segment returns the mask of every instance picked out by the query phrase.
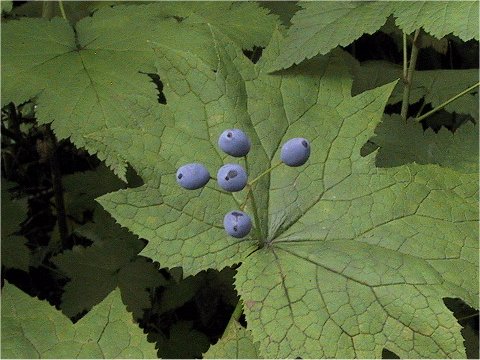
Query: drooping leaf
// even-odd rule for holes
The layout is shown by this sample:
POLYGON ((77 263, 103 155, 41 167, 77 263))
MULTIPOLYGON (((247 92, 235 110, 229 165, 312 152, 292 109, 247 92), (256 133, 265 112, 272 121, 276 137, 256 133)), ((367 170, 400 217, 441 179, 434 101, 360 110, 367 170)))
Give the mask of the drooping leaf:
POLYGON ((359 152, 382 118, 384 107, 394 87, 394 82, 351 97, 350 59, 338 51, 274 76, 268 72, 279 53, 282 36, 277 31, 255 66, 227 39, 211 27, 219 64, 214 70, 193 54, 163 47, 158 51, 157 67, 168 103, 162 109, 161 122, 141 129, 114 128, 91 135, 92 141, 107 142, 127 159, 143 178, 146 185, 102 196, 98 201, 124 226, 150 242, 142 253, 168 267, 182 266, 188 276, 210 267, 218 269, 240 262, 235 284, 244 303, 247 323, 263 357, 361 357, 380 358, 385 347, 403 357, 465 357, 459 324, 442 301, 442 297, 458 297, 478 307, 478 240, 477 177, 439 166, 411 164, 385 169, 376 167, 374 154, 363 158, 359 152), (250 197, 245 208, 255 219, 255 228, 245 239, 237 240, 226 235, 222 228, 223 214, 239 207, 246 197, 246 191, 232 194, 221 192, 213 181, 202 189, 187 191, 177 186, 174 175, 177 167, 188 162, 203 162, 213 175, 221 165, 233 160, 217 150, 217 137, 225 128, 240 127, 253 141, 246 166, 251 180, 278 161, 281 144, 288 138, 301 136, 310 139, 312 151, 309 161, 301 168, 277 167, 254 185, 255 208, 250 197))
POLYGON ((460 1, 456 2, 444 1, 438 1, 434 2, 428 1, 402 2, 395 2, 394 15, 396 19, 396 23, 405 33, 411 33, 421 27, 428 33, 437 38, 441 38, 444 36, 452 33, 461 39, 465 41, 472 39, 479 40, 479 19, 478 15, 479 9, 479 4, 475 1, 460 1))
POLYGON ((148 80, 147 73, 154 73, 152 45, 160 43, 197 54, 208 63, 216 64, 207 22, 215 23, 226 33, 230 34, 243 46, 266 45, 277 20, 275 16, 268 15, 266 10, 253 3, 223 3, 215 5, 211 3, 160 2, 155 4, 105 7, 75 24, 75 30, 63 19, 55 18, 51 20, 29 18, 2 23, 2 106, 12 101, 18 104, 36 97, 37 107, 37 119, 40 124, 51 123, 56 136, 61 139, 69 137, 77 147, 86 147, 89 152, 95 153, 111 167, 119 177, 125 180, 125 161, 120 154, 114 155, 108 151, 108 145, 97 148, 86 142, 83 136, 94 131, 115 126, 136 127, 147 117, 158 118, 154 105, 158 105, 155 84, 148 80))
POLYGON ((452 33, 465 41, 474 38, 478 40, 479 36, 478 2, 460 1, 456 2, 442 1, 418 1, 412 2, 390 1, 370 1, 366 2, 350 1, 333 2, 329 1, 299 3, 303 9, 297 12, 292 19, 293 24, 289 29, 287 38, 282 44, 279 56, 272 66, 271 70, 277 70, 287 68, 294 64, 298 64, 305 59, 309 59, 318 54, 326 54, 337 46, 346 46, 364 34, 372 34, 384 24, 388 16, 394 15, 396 24, 406 33, 412 33, 417 29, 421 28, 434 37, 441 38, 448 34, 452 33))
POLYGON ((25 237, 14 234, 20 230, 20 224, 27 219, 27 202, 26 198, 17 199, 13 199, 8 191, 14 184, 5 180, 2 177, 1 184, 1 212, 2 216, 1 231, 1 263, 8 268, 16 268, 22 270, 27 271, 30 263, 30 249, 26 246, 27 240, 25 237))
POLYGON ((370 140, 380 147, 376 157, 376 164, 380 167, 392 167, 414 162, 422 164, 437 164, 454 169, 461 173, 478 173, 479 146, 479 126, 467 122, 453 133, 444 128, 437 133, 430 129, 424 131, 421 124, 410 121, 405 123, 399 115, 385 115, 375 131, 375 136, 370 140))
POLYGON ((138 326, 132 322, 132 317, 126 310, 121 300, 119 290, 115 290, 101 303, 94 308, 83 318, 74 324, 60 312, 46 302, 32 298, 7 282, 2 290, 2 318, 1 349, 3 358, 156 358, 156 352, 154 344, 147 342, 146 336, 138 326))
POLYGON ((337 46, 346 46, 365 33, 372 34, 380 28, 385 22, 392 10, 390 3, 381 3, 373 1, 365 2, 344 1, 336 2, 324 1, 320 2, 300 2, 301 9, 292 18, 292 25, 288 31, 288 35, 285 39, 278 58, 272 66, 272 70, 277 70, 287 68, 294 64, 298 64, 304 60, 309 59, 318 54, 324 55, 337 46))
POLYGON ((204 359, 254 359, 261 358, 258 351, 258 344, 254 342, 251 333, 236 321, 230 321, 221 339, 215 344, 211 346, 203 356, 204 359))
MULTIPOLYGON (((426 104, 431 104, 432 107, 436 107, 478 82, 478 69, 466 69, 464 70, 437 70, 415 71, 411 88, 409 102, 414 103, 424 98, 426 104)), ((367 61, 360 64, 356 63, 354 67, 355 76, 351 94, 356 95, 366 90, 375 88, 402 77, 402 70, 400 66, 384 61, 367 61)), ((446 111, 470 115, 474 119, 478 121, 478 104, 479 98, 478 89, 453 101, 445 107, 446 111)), ((400 81, 395 88, 388 102, 392 104, 402 101, 403 93, 403 85, 400 81)))

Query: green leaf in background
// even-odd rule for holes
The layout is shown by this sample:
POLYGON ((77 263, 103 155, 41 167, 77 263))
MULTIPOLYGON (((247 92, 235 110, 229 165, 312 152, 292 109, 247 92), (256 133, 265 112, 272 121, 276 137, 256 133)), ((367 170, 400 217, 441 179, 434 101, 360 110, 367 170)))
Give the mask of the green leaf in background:
POLYGON ((204 333, 193 328, 193 321, 179 321, 171 326, 169 336, 164 336, 159 333, 152 333, 151 335, 157 342, 159 350, 159 357, 162 358, 172 359, 179 358, 200 358, 202 353, 206 351, 210 344, 208 338, 204 333))
POLYGON ((20 224, 26 220, 28 207, 27 198, 13 199, 8 190, 15 184, 2 178, 1 183, 1 263, 8 268, 16 268, 21 270, 28 271, 31 253, 29 248, 26 246, 27 240, 25 237, 14 234, 20 230, 20 224))
POLYGON ((297 12, 291 20, 293 24, 288 31, 288 35, 282 44, 279 56, 272 66, 271 70, 277 70, 287 68, 294 64, 298 64, 305 59, 309 59, 318 54, 324 55, 339 45, 345 47, 364 34, 372 34, 384 24, 388 16, 394 15, 396 24, 406 33, 411 33, 421 27, 432 36, 439 38, 451 33, 466 41, 473 38, 479 40, 479 21, 478 16, 479 6, 477 1, 459 1, 455 2, 443 1, 411 1, 407 2, 393 1, 370 1, 366 2, 352 1, 331 2, 323 1, 319 2, 301 2, 300 5, 303 9, 297 12))
POLYGON ((261 358, 258 348, 258 344, 254 342, 251 333, 236 321, 230 321, 221 339, 215 344, 210 347, 207 352, 203 354, 203 359, 254 359, 261 358))
MULTIPOLYGON (((252 64, 235 45, 211 27, 219 64, 214 71, 196 55, 163 47, 157 50, 157 65, 167 101, 162 110, 161 122, 140 129, 114 128, 90 135, 91 140, 107 143, 127 160, 145 180, 144 186, 101 196, 98 200, 119 223, 150 242, 142 253, 168 267, 182 266, 188 276, 209 267, 219 269, 234 263, 241 263, 235 281, 236 288, 243 301, 247 323, 262 356, 267 358, 302 357, 381 358, 384 347, 403 357, 465 357, 463 339, 456 319, 442 301, 443 297, 458 297, 478 308, 478 245, 478 177, 440 166, 411 164, 388 169, 376 168, 374 155, 362 157, 360 152, 382 118, 385 105, 394 87, 394 82, 352 97, 351 59, 339 50, 274 76, 268 73, 279 54, 282 35, 276 31, 258 64, 252 64), (212 181, 203 189, 188 192, 177 185, 174 174, 179 165, 189 162, 203 162, 213 175, 220 165, 233 160, 217 150, 217 138, 224 128, 237 127, 246 131, 253 144, 245 166, 251 179, 279 160, 279 147, 287 139, 304 135, 312 142, 311 158, 303 168, 278 167, 255 185, 254 192, 259 222, 246 239, 238 240, 227 236, 222 227, 224 213, 237 208, 245 196, 245 191, 233 194, 222 193, 212 181)), ((251 213, 254 209, 249 202, 246 211, 251 213)))
POLYGON ((467 123, 463 125, 453 133, 443 127, 437 134, 431 129, 423 130, 421 124, 410 121, 405 123, 399 115, 385 115, 375 131, 375 136, 370 140, 380 147, 376 157, 376 164, 380 167, 392 167, 414 162, 422 164, 437 164, 454 169, 459 172, 474 174, 478 173, 479 145, 479 130, 478 125, 467 123))
POLYGON ((106 193, 125 188, 125 183, 121 181, 105 166, 101 163, 95 170, 75 173, 62 177, 62 183, 64 190, 64 197, 66 213, 81 222, 83 218, 83 213, 87 210, 94 211, 98 204, 93 200, 97 197, 106 193))
MULTIPOLYGON (((54 257, 51 261, 72 280, 65 286, 62 300, 61 309, 67 316, 72 317, 85 310, 89 310, 93 306, 101 301, 118 286, 122 268, 132 261, 144 246, 143 242, 125 229, 121 228, 106 212, 98 210, 93 223, 89 223, 77 229, 77 233, 93 241, 92 245, 86 248, 82 246, 74 246, 72 250, 68 250, 54 257)), ((163 277, 157 272, 159 286, 164 281, 163 277)), ((143 289, 137 296, 147 295, 143 289)), ((150 276, 147 271, 144 276, 150 276)))
POLYGON ((5 13, 10 13, 12 10, 13 5, 13 1, 2 0, 1 3, 1 10, 2 16, 5 13))
POLYGON ((146 336, 138 326, 132 322, 131 314, 127 312, 121 300, 119 290, 115 290, 101 303, 94 308, 83 318, 74 324, 60 312, 46 302, 31 297, 7 282, 2 290, 2 320, 1 324, 2 334, 1 349, 3 358, 151 358, 156 358, 156 352, 154 344, 147 342, 146 336))
MULTIPOLYGON (((425 104, 431 104, 432 108, 438 106, 447 100, 458 94, 478 82, 478 69, 466 69, 464 70, 437 70, 415 71, 411 88, 409 102, 414 103, 424 98, 425 104)), ((362 63, 354 62, 354 81, 352 89, 352 95, 356 95, 366 90, 375 88, 402 77, 402 68, 392 63, 384 61, 367 61, 362 63)), ((479 117, 479 111, 478 104, 479 98, 478 89, 457 99, 449 104, 444 108, 446 111, 470 115, 474 120, 478 121, 479 117)), ((399 81, 388 101, 391 105, 402 101, 403 93, 403 85, 399 81)))
POLYGON ((217 5, 210 3, 159 2, 154 4, 107 7, 103 7, 92 16, 79 20, 74 29, 63 19, 55 18, 51 20, 29 18, 2 23, 3 40, 2 45, 2 106, 13 101, 16 105, 36 97, 37 109, 37 119, 40 124, 52 123, 52 128, 59 139, 70 138, 77 147, 86 147, 89 152, 95 153, 111 167, 119 177, 125 180, 125 162, 121 154, 112 155, 106 147, 96 148, 85 142, 83 135, 112 126, 139 127, 146 115, 156 118, 157 90, 146 74, 154 72, 152 47, 162 44, 181 49, 187 49, 214 65, 216 61, 213 51, 208 22, 214 23, 224 32, 233 36, 241 46, 266 45, 278 19, 254 3, 224 3, 217 5))

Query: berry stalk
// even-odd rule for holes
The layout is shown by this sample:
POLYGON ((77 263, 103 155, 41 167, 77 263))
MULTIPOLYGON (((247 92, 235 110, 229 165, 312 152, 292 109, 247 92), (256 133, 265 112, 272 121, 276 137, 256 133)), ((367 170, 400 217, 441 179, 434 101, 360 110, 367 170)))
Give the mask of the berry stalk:
POLYGON ((280 165, 282 164, 282 162, 278 162, 278 163, 272 166, 263 172, 247 184, 251 186, 250 187, 256 182, 262 178, 264 176, 269 173, 274 169, 280 165))

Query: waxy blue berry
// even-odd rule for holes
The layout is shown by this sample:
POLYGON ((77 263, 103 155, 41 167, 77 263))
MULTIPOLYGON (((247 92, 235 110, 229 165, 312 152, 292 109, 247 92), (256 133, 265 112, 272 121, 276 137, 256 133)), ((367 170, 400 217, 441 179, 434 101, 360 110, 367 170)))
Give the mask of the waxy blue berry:
POLYGON ((236 211, 232 211, 226 214, 224 218, 224 228, 227 233, 233 237, 237 238, 241 238, 246 236, 251 230, 252 226, 251 218, 245 213, 241 211, 237 210, 236 211))
POLYGON ((310 145, 307 139, 301 138, 292 138, 285 143, 282 147, 281 152, 281 159, 286 165, 294 167, 300 166, 304 164, 308 159, 310 155, 310 145))
POLYGON ((241 157, 247 155, 250 149, 251 145, 250 141, 247 135, 242 131, 238 129, 228 129, 223 132, 220 136, 218 140, 218 144, 221 150, 230 155, 236 157, 241 157))
POLYGON ((224 190, 234 192, 242 190, 246 186, 248 177, 244 169, 240 165, 236 164, 226 164, 219 169, 217 175, 217 181, 220 187, 224 190))
POLYGON ((208 171, 202 164, 198 163, 192 163, 181 166, 177 171, 176 174, 176 180, 178 184, 184 188, 191 190, 197 189, 202 187, 210 180, 210 175, 208 171))

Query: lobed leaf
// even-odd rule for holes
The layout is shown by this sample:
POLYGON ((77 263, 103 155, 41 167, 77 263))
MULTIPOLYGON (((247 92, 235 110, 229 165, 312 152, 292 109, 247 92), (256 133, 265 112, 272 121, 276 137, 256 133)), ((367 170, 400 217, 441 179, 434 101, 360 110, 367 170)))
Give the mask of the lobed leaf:
POLYGON ((241 46, 265 45, 277 21, 276 16, 270 16, 266 10, 253 3, 224 3, 215 5, 211 3, 185 3, 179 2, 129 6, 103 7, 92 16, 80 20, 73 28, 63 19, 55 18, 51 20, 30 18, 1 23, 5 40, 2 44, 2 106, 13 101, 16 105, 36 97, 37 107, 37 119, 40 124, 51 123, 56 136, 61 139, 69 137, 77 147, 86 147, 89 152, 95 153, 111 167, 119 177, 125 180, 125 161, 122 156, 108 151, 108 145, 92 144, 85 140, 84 135, 103 129, 118 126, 139 127, 145 117, 157 118, 156 108, 158 104, 155 86, 146 75, 154 72, 152 47, 161 44, 180 49, 187 49, 203 58, 208 63, 215 64, 216 59, 211 50, 212 44, 207 22, 216 23, 225 33, 232 34, 241 46))
MULTIPOLYGON (((362 158, 361 148, 373 134, 382 117, 385 105, 396 83, 390 83, 352 97, 351 59, 339 50, 273 76, 268 73, 280 50, 283 35, 276 31, 258 64, 249 63, 235 44, 211 27, 219 64, 213 70, 196 55, 169 48, 158 49, 157 69, 163 81, 167 104, 162 109, 161 121, 139 129, 115 128, 90 135, 92 141, 107 142, 125 157, 145 180, 144 186, 101 196, 98 201, 124 226, 150 242, 142 253, 169 267, 182 266, 188 276, 210 267, 220 269, 231 264, 240 263, 234 284, 244 303, 247 323, 263 357, 361 357, 380 358, 385 347, 403 357, 465 357, 465 352, 459 324, 443 302, 443 297, 458 297, 478 307, 478 241, 477 176, 436 165, 407 164, 392 168, 376 168, 374 154, 362 158), (187 162, 203 162, 212 173, 230 159, 215 148, 218 135, 228 127, 238 127, 247 132, 253 144, 246 165, 250 177, 255 177, 279 160, 279 146, 290 137, 306 136, 311 144, 311 158, 302 168, 277 167, 253 187, 258 218, 255 230, 243 241, 228 237, 222 228, 223 214, 239 206, 246 196, 245 191, 227 195, 210 182, 203 190, 187 191, 177 186, 174 176, 177 167, 187 162)), ((247 212, 253 211, 253 205, 248 201, 247 212)))

